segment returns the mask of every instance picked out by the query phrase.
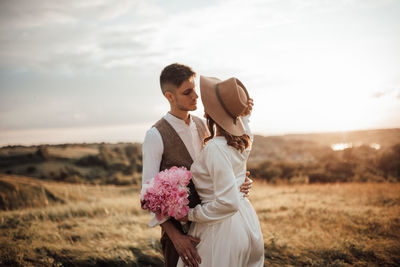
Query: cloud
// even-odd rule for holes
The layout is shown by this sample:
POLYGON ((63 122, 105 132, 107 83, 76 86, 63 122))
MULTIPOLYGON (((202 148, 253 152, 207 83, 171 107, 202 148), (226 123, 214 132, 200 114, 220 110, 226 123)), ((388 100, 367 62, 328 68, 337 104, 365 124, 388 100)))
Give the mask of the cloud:
MULTIPOLYGON (((313 96, 319 103, 319 109, 329 109, 332 104, 342 103, 342 99, 381 98, 392 94, 400 99, 400 92, 381 90, 374 93, 373 88, 381 88, 396 72, 384 62, 398 62, 396 55, 385 43, 391 43, 395 48, 398 42, 389 31, 381 31, 380 27, 390 25, 395 29, 397 24, 379 24, 373 12, 373 6, 390 4, 391 1, 348 0, 330 1, 310 0, 304 1, 252 0, 184 1, 127 0, 117 1, 98 0, 88 1, 60 1, 46 0, 38 1, 6 0, 0 2, 0 124, 7 129, 77 127, 140 123, 149 125, 168 110, 168 106, 159 91, 158 76, 164 66, 173 62, 179 62, 192 66, 197 73, 225 78, 237 75, 258 98, 254 100, 271 109, 263 111, 272 113, 282 109, 282 103, 289 114, 299 105, 307 106, 307 99, 313 96), (354 17, 353 10, 360 12, 354 17)), ((266 125, 264 115, 253 121, 258 125, 266 125)), ((316 121, 310 120, 310 124, 319 125, 316 121)), ((292 116, 285 119, 289 124, 292 116)), ((310 113, 303 117, 311 118, 310 113)))
POLYGON ((49 26, 56 24, 67 24, 80 22, 90 20, 96 21, 111 20, 124 14, 137 4, 141 2, 140 0, 133 1, 127 0, 116 0, 110 1, 104 0, 82 1, 77 0, 63 1, 42 0, 38 2, 26 0, 6 0, 1 2, 0 7, 0 24, 2 29, 15 28, 23 28, 21 29, 49 26))
POLYGON ((372 96, 374 98, 380 98, 388 94, 389 91, 377 91, 379 92, 375 92, 372 96))
POLYGON ((62 2, 48 1, 35 2, 31 1, 19 1, 8 0, 0 2, 0 29, 3 31, 18 29, 23 29, 37 27, 49 24, 66 24, 75 22, 75 19, 69 14, 65 13, 60 3, 62 2))
POLYGON ((150 16, 157 13, 156 8, 150 8, 146 1, 141 0, 131 1, 127 0, 119 1, 92 1, 88 2, 76 1, 40 1, 40 2, 24 1, 2 1, 0 5, 0 67, 8 69, 26 69, 36 71, 82 71, 82 69, 96 69, 113 65, 119 57, 129 58, 134 62, 139 61, 143 55, 152 55, 151 51, 146 51, 146 45, 149 41, 145 33, 153 30, 142 23, 150 16))
POLYGON ((393 86, 393 87, 388 88, 380 91, 376 91, 376 92, 372 94, 372 98, 378 98, 389 97, 393 97, 400 98, 400 89, 395 89, 397 88, 393 86))
POLYGON ((23 69, 43 71, 58 71, 70 72, 105 68, 128 67, 143 65, 161 65, 168 62, 180 60, 204 66, 217 65, 235 65, 239 58, 251 64, 260 60, 260 53, 265 58, 271 58, 269 52, 286 47, 277 47, 273 38, 282 38, 277 31, 270 33, 270 29, 298 22, 311 14, 335 11, 360 1, 281 1, 271 0, 267 1, 253 0, 245 2, 241 1, 205 1, 201 3, 181 3, 177 1, 122 0, 64 1, 43 0, 39 2, 26 0, 5 0, 0 3, 0 67, 11 69, 23 69), (219 53, 219 57, 209 58, 207 54, 219 53), (270 36, 265 36, 268 31, 270 36))
POLYGON ((3 1, 0 10, 0 49, 1 66, 13 69, 25 69, 53 71, 69 71, 139 65, 173 61, 177 58, 184 58, 189 61, 195 58, 196 62, 208 59, 198 55, 211 47, 221 54, 221 62, 231 58, 232 49, 226 49, 226 45, 239 46, 236 42, 243 43, 240 39, 248 38, 250 40, 253 36, 245 33, 250 29, 255 27, 254 34, 262 33, 265 28, 290 23, 297 12, 287 12, 273 1, 262 2, 254 1, 244 3, 239 1, 222 1, 211 4, 185 4, 184 8, 177 4, 139 0, 133 1, 110 1, 102 0, 86 2, 76 0, 59 2, 47 0, 38 2, 27 1, 3 1))

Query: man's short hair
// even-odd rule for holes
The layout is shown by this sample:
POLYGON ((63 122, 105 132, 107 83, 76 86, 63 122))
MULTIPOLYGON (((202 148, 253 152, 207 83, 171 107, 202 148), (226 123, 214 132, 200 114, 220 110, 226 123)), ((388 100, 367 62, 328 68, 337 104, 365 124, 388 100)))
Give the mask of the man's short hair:
POLYGON ((163 95, 164 94, 168 91, 172 91, 172 93, 175 93, 175 89, 173 88, 177 88, 182 85, 182 83, 191 78, 196 76, 196 73, 188 66, 182 64, 176 63, 175 63, 165 67, 162 71, 160 77, 160 84, 163 95), (172 86, 167 86, 169 85, 174 85, 172 86))

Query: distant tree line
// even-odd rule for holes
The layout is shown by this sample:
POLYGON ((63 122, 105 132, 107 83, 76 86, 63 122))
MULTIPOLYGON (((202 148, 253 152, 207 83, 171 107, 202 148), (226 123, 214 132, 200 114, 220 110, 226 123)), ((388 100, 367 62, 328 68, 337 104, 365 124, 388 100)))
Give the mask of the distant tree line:
POLYGON ((13 153, 4 155, 4 153, 0 154, 0 173, 24 175, 49 180, 62 181, 67 182, 82 183, 114 184, 119 185, 136 184, 140 182, 142 167, 141 144, 107 144, 103 143, 97 144, 80 145, 81 148, 89 146, 97 148, 99 153, 91 154, 76 158, 70 158, 59 153, 55 155, 51 153, 52 147, 62 148, 62 149, 78 147, 79 151, 78 145, 44 145, 33 148, 28 152, 22 152, 25 150, 18 147, 7 147, 7 149, 14 149, 13 153))
POLYGON ((257 164, 252 164, 249 161, 249 168, 253 176, 274 183, 280 182, 297 183, 317 183, 340 182, 365 182, 369 181, 378 182, 387 181, 396 182, 400 182, 400 143, 381 151, 364 145, 364 146, 348 148, 341 151, 334 151, 328 147, 318 149, 311 151, 313 155, 313 160, 307 161, 293 161, 279 160, 277 161, 265 160, 257 164))
MULTIPOLYGON (((307 140, 285 140, 275 137, 264 138, 260 137, 253 147, 248 164, 252 176, 272 183, 284 182, 291 183, 363 182, 371 181, 378 182, 388 181, 395 182, 400 182, 400 143, 377 150, 366 145, 349 148, 339 151, 333 151, 330 147, 307 140)), ((101 144, 80 144, 44 145, 33 147, 8 147, 0 148, 0 173, 23 175, 42 179, 78 183, 113 184, 119 185, 140 184, 142 168, 141 144, 124 143, 114 144, 99 143, 101 144), (71 151, 83 156, 67 156, 71 151), (84 153, 85 149, 91 149, 91 153, 84 153)))

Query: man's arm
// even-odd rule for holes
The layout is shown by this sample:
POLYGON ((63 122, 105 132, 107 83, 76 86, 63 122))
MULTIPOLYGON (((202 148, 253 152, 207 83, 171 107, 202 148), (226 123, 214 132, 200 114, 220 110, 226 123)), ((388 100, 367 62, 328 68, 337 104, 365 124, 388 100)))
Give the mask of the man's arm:
MULTIPOLYGON (((142 147, 143 164, 142 179, 142 186, 148 181, 155 177, 159 172, 163 152, 164 148, 162 138, 158 130, 154 127, 147 131, 142 147)), ((163 221, 157 221, 153 226, 160 224, 174 245, 175 248, 186 265, 190 266, 199 267, 196 262, 202 262, 195 248, 199 241, 198 239, 182 234, 169 220, 163 221), (188 256, 188 260, 184 258, 188 256)), ((153 213, 153 221, 156 220, 153 213)))
MULTIPOLYGON (((146 132, 145 138, 142 145, 142 158, 143 162, 142 177, 142 188, 144 184, 145 184, 157 175, 159 171, 163 152, 164 146, 163 148, 163 143, 162 138, 158 130, 153 127, 146 132)), ((158 225, 162 223, 167 220, 158 221, 154 213, 149 212, 152 216, 152 220, 149 222, 149 226, 153 227, 158 225)))
POLYGON ((142 186, 148 181, 155 177, 159 171, 163 152, 164 146, 163 148, 163 143, 162 138, 158 130, 153 127, 147 131, 142 147, 143 168, 142 173, 142 186))

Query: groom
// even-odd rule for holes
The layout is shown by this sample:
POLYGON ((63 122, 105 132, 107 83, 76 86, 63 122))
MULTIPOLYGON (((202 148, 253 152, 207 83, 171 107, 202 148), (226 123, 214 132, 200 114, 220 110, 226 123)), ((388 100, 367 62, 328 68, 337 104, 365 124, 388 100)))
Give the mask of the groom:
MULTIPOLYGON (((142 185, 154 177, 160 171, 171 168, 172 166, 185 167, 189 170, 193 162, 201 151, 203 138, 209 135, 204 120, 189 114, 189 111, 194 111, 197 107, 197 100, 198 96, 195 90, 195 84, 194 80, 196 73, 189 67, 181 64, 175 63, 164 68, 160 76, 160 84, 162 92, 169 102, 170 106, 170 111, 147 131, 142 147, 143 161, 143 168, 142 185)), ((161 243, 166 267, 175 267, 180 256, 186 265, 197 267, 201 260, 195 248, 200 241, 199 239, 186 235, 186 231, 179 222, 172 218, 160 222, 162 230, 161 243)), ((192 208, 201 203, 200 199, 191 180, 189 186, 190 191, 189 202, 189 207, 192 208)), ((241 187, 241 191, 247 195, 251 186, 252 181, 248 177, 241 187)))

